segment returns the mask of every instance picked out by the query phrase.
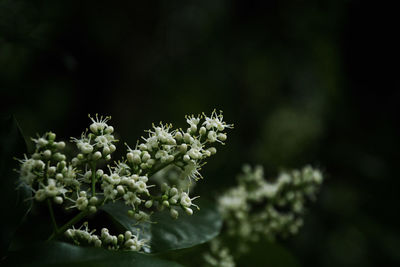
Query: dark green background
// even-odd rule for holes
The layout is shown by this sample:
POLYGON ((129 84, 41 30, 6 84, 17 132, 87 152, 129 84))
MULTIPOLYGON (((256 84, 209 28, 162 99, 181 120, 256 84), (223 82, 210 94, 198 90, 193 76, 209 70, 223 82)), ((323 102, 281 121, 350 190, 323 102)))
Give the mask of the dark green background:
MULTIPOLYGON (((15 114, 26 137, 52 129, 63 139, 79 135, 88 125, 87 113, 113 115, 112 123, 122 140, 133 145, 152 122, 165 121, 184 127, 184 114, 209 112, 214 108, 223 109, 227 121, 235 124, 227 143, 203 170, 205 178, 197 190, 211 196, 232 185, 242 163, 263 164, 269 177, 274 176, 280 169, 300 167, 307 163, 322 168, 327 178, 318 202, 310 207, 301 235, 281 243, 292 252, 301 266, 375 266, 379 263, 400 264, 400 238, 399 234, 397 160, 399 135, 397 122, 399 93, 393 80, 398 68, 390 67, 395 46, 390 39, 398 30, 392 29, 395 21, 394 8, 377 2, 341 0, 315 1, 227 1, 220 0, 180 1, 21 1, 0 0, 0 74, 1 112, 15 114)), ((261 252, 251 257, 255 265, 266 266, 270 255, 258 247, 253 250, 261 252)))

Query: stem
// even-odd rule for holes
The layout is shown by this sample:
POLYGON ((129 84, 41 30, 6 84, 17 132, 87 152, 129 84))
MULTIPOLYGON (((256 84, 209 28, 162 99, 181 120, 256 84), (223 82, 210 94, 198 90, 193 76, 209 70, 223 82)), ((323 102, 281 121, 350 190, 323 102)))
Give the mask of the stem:
POLYGON ((96 180, 96 165, 94 161, 91 165, 92 177, 92 196, 95 196, 95 186, 97 181, 96 180))
POLYGON ((50 199, 47 199, 48 206, 50 214, 50 215, 52 222, 54 230, 54 232, 57 232, 58 231, 58 227, 56 222, 53 210, 52 203, 50 199))
POLYGON ((86 210, 84 211, 83 211, 78 214, 73 218, 65 224, 62 226, 49 237, 47 241, 50 241, 57 238, 61 235, 70 227, 82 219, 86 216, 88 212, 86 210))

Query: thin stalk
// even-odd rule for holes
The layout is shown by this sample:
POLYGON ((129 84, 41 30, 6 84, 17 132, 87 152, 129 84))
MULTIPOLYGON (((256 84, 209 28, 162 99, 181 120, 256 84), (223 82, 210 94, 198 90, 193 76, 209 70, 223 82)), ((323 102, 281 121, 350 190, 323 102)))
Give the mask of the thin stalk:
POLYGON ((50 215, 52 222, 54 230, 54 232, 57 232, 58 231, 58 227, 56 222, 53 209, 51 200, 49 199, 47 199, 48 206, 50 215))
POLYGON ((65 224, 62 226, 49 237, 47 241, 50 241, 57 238, 61 235, 69 228, 73 225, 78 222, 86 216, 88 212, 86 211, 87 210, 83 211, 78 214, 73 218, 65 224))
POLYGON ((96 178, 96 164, 94 162, 91 164, 92 178, 92 196, 95 196, 95 191, 96 181, 97 183, 96 178))

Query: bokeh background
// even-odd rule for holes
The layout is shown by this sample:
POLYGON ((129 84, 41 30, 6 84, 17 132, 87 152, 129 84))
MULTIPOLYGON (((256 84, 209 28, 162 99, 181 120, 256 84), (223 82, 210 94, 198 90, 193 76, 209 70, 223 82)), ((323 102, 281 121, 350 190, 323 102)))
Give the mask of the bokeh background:
MULTIPOLYGON (((323 170, 327 178, 317 202, 311 205, 305 219, 305 225, 299 235, 281 243, 296 260, 299 266, 359 266, 396 265, 400 263, 400 240, 398 206, 398 121, 398 104, 400 93, 391 82, 398 68, 389 68, 392 54, 389 36, 395 34, 390 28, 396 22, 391 7, 374 2, 345 0, 309 1, 242 1, 214 0, 192 1, 62 1, 0 0, 0 72, 1 112, 14 113, 27 137, 52 129, 63 139, 79 135, 88 125, 87 113, 111 114, 116 131, 122 140, 133 144, 154 121, 173 122, 178 128, 185 125, 183 115, 222 109, 227 121, 235 124, 227 143, 204 169, 205 180, 197 187, 202 194, 212 196, 235 184, 235 178, 243 163, 262 164, 271 178, 284 168, 297 168, 309 163, 323 170)), ((280 258, 256 246, 249 262, 242 266, 267 266, 270 257, 279 265, 280 258)))

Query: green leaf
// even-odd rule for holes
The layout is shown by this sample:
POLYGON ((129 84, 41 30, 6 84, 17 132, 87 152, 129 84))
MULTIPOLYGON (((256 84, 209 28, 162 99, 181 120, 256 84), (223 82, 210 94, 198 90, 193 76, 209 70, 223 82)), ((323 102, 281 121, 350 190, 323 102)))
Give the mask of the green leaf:
POLYGON ((7 266, 61 266, 88 267, 92 266, 99 267, 105 266, 122 267, 134 266, 147 267, 166 266, 179 267, 179 264, 169 261, 163 260, 151 255, 129 251, 110 251, 102 248, 80 247, 66 243, 60 242, 52 242, 50 243, 41 243, 34 246, 28 247, 22 250, 13 252, 9 255, 3 263, 7 266))
POLYGON ((0 194, 0 211, 6 219, 2 221, 2 227, 0 227, 1 241, 0 239, 1 254, 5 253, 7 250, 13 235, 25 216, 26 216, 30 209, 32 201, 28 200, 32 193, 26 186, 18 186, 18 173, 14 169, 18 168, 18 162, 13 158, 16 157, 22 158, 24 153, 26 152, 26 144, 22 134, 14 117, 11 116, 6 118, 1 118, 0 122, 2 126, 0 129, 0 187, 2 190, 2 194, 0 194))
POLYGON ((154 253, 162 252, 168 250, 180 249, 190 247, 207 242, 215 237, 219 234, 222 224, 222 220, 219 214, 215 209, 213 204, 207 201, 200 200, 195 202, 200 206, 200 210, 196 210, 191 216, 180 210, 178 219, 172 219, 168 210, 154 213, 151 218, 154 223, 143 223, 135 225, 136 221, 127 214, 129 207, 122 202, 111 203, 102 207, 113 219, 126 229, 136 233, 137 227, 141 229, 140 234, 142 238, 149 239, 150 247, 150 251, 154 253))

